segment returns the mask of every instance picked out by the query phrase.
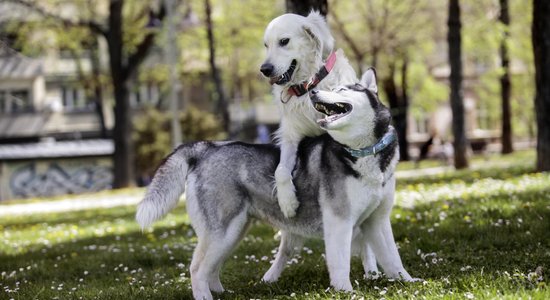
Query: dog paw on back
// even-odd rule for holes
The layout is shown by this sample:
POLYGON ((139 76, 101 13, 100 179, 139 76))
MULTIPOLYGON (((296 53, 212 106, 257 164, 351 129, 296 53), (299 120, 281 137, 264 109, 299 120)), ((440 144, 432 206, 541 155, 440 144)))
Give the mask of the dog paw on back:
POLYGON ((289 184, 286 184, 278 186, 277 193, 278 202, 281 210, 283 214, 286 218, 291 218, 296 215, 296 211, 300 204, 296 196, 293 184, 290 181, 289 184))

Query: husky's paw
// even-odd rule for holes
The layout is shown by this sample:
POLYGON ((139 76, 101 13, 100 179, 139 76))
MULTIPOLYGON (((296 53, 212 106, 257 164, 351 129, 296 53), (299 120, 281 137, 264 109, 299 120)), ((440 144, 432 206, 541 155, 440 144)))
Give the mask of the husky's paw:
POLYGON ((365 277, 368 280, 375 280, 380 278, 382 274, 383 273, 373 270, 366 272, 365 277))
POLYGON ((204 289, 198 290, 193 289, 193 298, 197 300, 213 300, 213 299, 212 295, 208 289, 202 290, 204 289))
POLYGON ((221 283, 219 279, 215 280, 211 280, 209 283, 209 286, 210 290, 216 293, 223 293, 225 290, 221 283))
POLYGON ((393 274, 393 276, 388 276, 391 278, 399 280, 405 282, 420 282, 424 281, 423 279, 419 278, 414 278, 409 275, 407 271, 403 270, 404 271, 397 272, 397 274, 393 274))
POLYGON ((333 280, 331 280, 331 285, 335 290, 340 291, 350 292, 354 290, 353 289, 350 281, 348 277, 347 279, 333 280))
POLYGON ((277 281, 280 275, 280 272, 279 274, 275 274, 275 272, 273 272, 270 268, 264 275, 262 279, 262 282, 268 283, 272 283, 277 281))

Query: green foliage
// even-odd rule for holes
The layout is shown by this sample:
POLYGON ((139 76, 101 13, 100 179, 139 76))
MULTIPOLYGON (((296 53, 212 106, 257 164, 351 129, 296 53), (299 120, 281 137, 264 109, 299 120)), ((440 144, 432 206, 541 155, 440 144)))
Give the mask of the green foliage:
MULTIPOLYGON (((393 231, 404 264, 411 275, 425 280, 417 283, 405 283, 384 278, 370 281, 364 280, 360 260, 352 259, 351 277, 355 291, 352 295, 328 289, 329 283, 322 241, 308 241, 303 249, 285 269, 279 281, 273 284, 260 283, 261 277, 268 267, 278 243, 274 238, 276 231, 268 226, 255 222, 237 249, 228 258, 221 271, 221 280, 228 292, 215 295, 221 299, 412 299, 550 299, 548 267, 550 242, 550 174, 523 172, 502 176, 510 166, 516 169, 535 156, 531 151, 504 157, 492 157, 491 161, 506 161, 506 167, 492 165, 486 172, 470 171, 424 181, 419 169, 416 182, 397 186, 397 203, 392 216, 393 231)), ((141 231, 134 219, 134 206, 87 210, 68 213, 47 213, 24 216, 1 216, 0 225, 0 299, 80 299, 191 299, 189 268, 196 239, 183 203, 150 230, 141 231)))
POLYGON ((135 145, 136 154, 136 167, 137 173, 146 176, 152 174, 159 163, 170 151, 171 147, 170 124, 170 120, 168 115, 152 108, 147 108, 142 115, 134 119, 134 130, 133 137, 135 145))
MULTIPOLYGON (((135 130, 133 136, 136 152, 136 166, 139 174, 147 176, 151 175, 162 160, 172 150, 171 131, 170 123, 171 115, 169 112, 162 112, 154 108, 146 108, 141 116, 134 118, 134 124, 135 130)), ((213 114, 190 107, 180 114, 180 123, 182 130, 182 137, 184 142, 203 140, 222 140, 226 138, 226 135, 217 119, 213 114)))
POLYGON ((410 113, 414 116, 421 116, 428 112, 435 111, 439 105, 446 103, 449 93, 449 86, 431 76, 423 63, 418 63, 414 62, 409 68, 410 88, 409 92, 411 95, 414 105, 411 106, 410 113))
MULTIPOLYGON (((247 0, 243 1, 235 1, 213 0, 212 5, 213 9, 212 16, 218 66, 222 73, 225 87, 229 96, 234 99, 239 98, 249 101, 260 95, 269 93, 269 85, 259 74, 259 66, 264 58, 263 35, 264 30, 270 20, 284 12, 284 6, 279 3, 275 5, 270 1, 247 0)), ((197 78, 198 74, 209 72, 208 63, 208 48, 206 36, 204 0, 191 0, 190 5, 191 11, 199 18, 200 24, 182 31, 179 40, 179 44, 182 51, 181 72, 192 79, 197 78)))
POLYGON ((511 74, 512 94, 511 99, 513 132, 515 136, 534 136, 534 112, 533 108, 534 90, 534 84, 533 55, 530 30, 531 18, 531 2, 519 0, 509 0, 511 24, 508 30, 498 22, 499 3, 491 0, 476 1, 470 0, 463 3, 463 33, 465 74, 473 75, 477 71, 479 76, 473 89, 476 94, 478 108, 483 115, 481 129, 500 129, 501 111, 501 98, 500 77, 502 73, 499 56, 499 48, 505 32, 510 33, 507 44, 511 61, 511 74))
MULTIPOLYGON (((382 0, 350 1, 330 0, 328 20, 339 47, 344 49, 352 64, 359 70, 376 63, 380 78, 387 76, 390 63, 398 65, 406 58, 409 62, 409 88, 410 112, 417 118, 430 112, 441 103, 448 100, 448 87, 444 79, 447 62, 446 36, 447 1, 382 0), (354 50, 345 39, 343 32, 347 32, 363 57, 356 57, 354 50), (342 29, 335 20, 337 15, 342 22, 342 29)), ((269 94, 269 86, 257 69, 264 57, 262 38, 265 27, 271 19, 285 12, 284 1, 270 1, 250 0, 240 1, 212 0, 217 59, 229 98, 253 101, 269 94)), ((505 29, 498 21, 498 0, 463 0, 462 5, 462 31, 464 75, 478 77, 468 78, 467 89, 472 88, 480 111, 484 118, 484 128, 498 128, 500 119, 500 84, 498 80, 501 73, 498 50, 505 29)), ((514 134, 518 136, 533 136, 535 131, 533 107, 534 87, 533 55, 530 37, 532 2, 523 0, 509 0, 511 19, 508 44, 512 65, 512 118, 514 134)), ((210 72, 208 65, 208 51, 204 21, 204 0, 185 1, 178 7, 182 23, 177 22, 178 42, 181 53, 178 72, 189 85, 200 85, 215 93, 203 75, 210 72), (194 22, 187 22, 190 14, 194 22)), ((92 34, 88 29, 78 28, 68 29, 51 19, 38 22, 22 22, 15 20, 6 28, 19 34, 18 44, 28 55, 39 55, 52 48, 63 48, 79 55, 92 34)), ((132 53, 147 32, 148 9, 154 6, 151 1, 128 0, 124 7, 124 53, 132 53)), ((75 1, 46 0, 36 2, 54 12, 59 5, 72 5, 76 13, 71 19, 91 19, 103 24, 106 19, 103 0, 75 1)), ((164 92, 168 77, 167 66, 161 63, 141 72, 138 79, 142 82, 159 83, 164 92)), ((160 32, 156 43, 161 47, 167 43, 163 28, 157 28, 160 32)))
POLYGON ((219 121, 215 115, 207 112, 202 111, 194 107, 190 107, 181 113, 180 120, 183 136, 183 140, 189 142, 189 141, 208 140, 222 140, 228 136, 223 130, 219 121))
POLYGON ((433 69, 438 67, 446 62, 446 55, 442 56, 441 50, 438 44, 444 33, 441 29, 444 22, 444 16, 445 6, 443 2, 425 1, 391 1, 369 0, 360 2, 332 1, 330 5, 331 12, 341 19, 342 25, 337 22, 331 22, 332 30, 337 39, 337 44, 344 49, 350 61, 355 63, 357 68, 365 69, 367 66, 375 64, 379 78, 383 79, 388 76, 390 64, 395 64, 397 68, 396 84, 401 85, 401 74, 399 68, 402 61, 407 59, 408 65, 408 94, 411 105, 409 110, 417 117, 435 109, 442 102, 448 99, 448 87, 432 74, 433 69), (355 46, 365 55, 364 61, 359 62, 350 44, 345 40, 344 33, 348 34, 354 41, 355 46))

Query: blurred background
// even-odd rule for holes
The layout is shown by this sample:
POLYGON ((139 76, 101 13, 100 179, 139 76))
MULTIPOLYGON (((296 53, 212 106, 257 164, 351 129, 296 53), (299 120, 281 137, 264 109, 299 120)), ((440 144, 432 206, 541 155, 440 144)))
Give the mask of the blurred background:
POLYGON ((178 144, 185 141, 232 139, 254 142, 271 142, 271 135, 278 125, 279 115, 271 96, 269 83, 258 71, 264 58, 263 31, 271 19, 286 12, 306 14, 313 8, 320 10, 326 17, 336 41, 336 48, 342 48, 359 75, 372 65, 377 69, 382 101, 391 108, 395 125, 399 132, 402 160, 440 159, 442 165, 453 164, 458 168, 467 167, 468 154, 510 153, 516 150, 535 147, 537 127, 535 115, 535 69, 531 37, 532 1, 516 0, 460 0, 461 41, 450 48, 450 26, 449 1, 407 0, 318 1, 210 0, 75 0, 0 0, 0 200, 85 192, 147 184, 160 161, 178 144), (452 95, 456 95, 464 116, 462 123, 465 147, 454 150, 453 123, 452 95), (460 79, 458 93, 451 93, 450 49, 459 49, 460 79), (456 164, 457 153, 467 162, 456 164))

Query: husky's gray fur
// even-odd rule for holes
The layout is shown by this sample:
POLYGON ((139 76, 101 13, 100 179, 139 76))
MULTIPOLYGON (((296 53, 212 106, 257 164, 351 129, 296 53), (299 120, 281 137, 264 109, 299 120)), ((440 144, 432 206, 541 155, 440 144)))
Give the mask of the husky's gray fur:
POLYGON ((394 241, 389 218, 394 196, 395 180, 393 173, 398 159, 398 149, 395 141, 383 151, 373 156, 353 157, 345 147, 358 149, 376 143, 391 128, 389 110, 378 101, 374 70, 369 70, 363 77, 361 84, 343 87, 335 92, 313 92, 310 96, 315 105, 347 103, 349 111, 317 120, 328 134, 313 138, 306 138, 299 144, 294 175, 297 195, 300 203, 296 216, 290 219, 284 217, 273 194, 273 174, 279 162, 279 149, 272 145, 256 145, 237 142, 198 142, 180 146, 168 157, 158 170, 143 200, 139 205, 136 217, 142 227, 147 227, 167 213, 176 204, 186 185, 187 209, 198 238, 190 270, 193 294, 196 299, 213 299, 210 291, 223 292, 219 272, 223 262, 245 233, 251 218, 261 219, 282 230, 281 244, 273 264, 263 278, 267 283, 277 280, 296 246, 300 246, 304 237, 322 237, 325 241, 326 258, 332 286, 340 290, 352 290, 349 274, 352 251, 362 257, 365 273, 377 272, 377 262, 389 277, 412 280, 402 264, 394 241))

